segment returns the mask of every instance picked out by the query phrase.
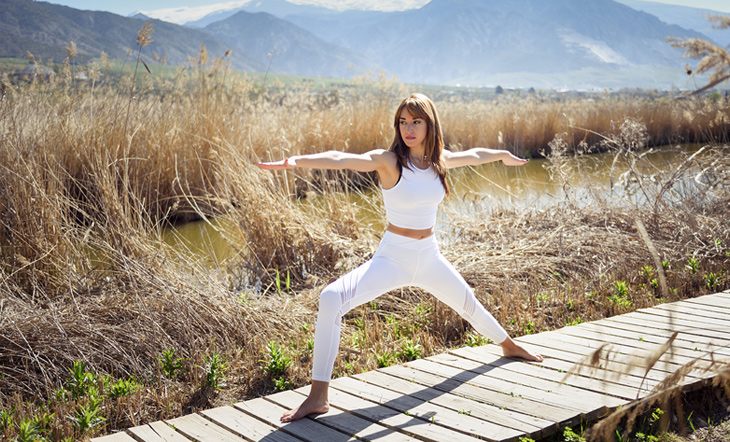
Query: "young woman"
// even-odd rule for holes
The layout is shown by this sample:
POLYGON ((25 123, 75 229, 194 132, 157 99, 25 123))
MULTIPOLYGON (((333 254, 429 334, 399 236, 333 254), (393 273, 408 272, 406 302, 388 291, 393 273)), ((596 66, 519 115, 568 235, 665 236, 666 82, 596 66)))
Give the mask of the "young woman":
POLYGON ((363 172, 376 171, 382 190, 388 226, 376 252, 371 259, 327 286, 320 295, 319 310, 315 333, 311 391, 300 406, 282 415, 282 422, 294 421, 312 413, 323 413, 329 411, 328 390, 335 358, 338 352, 342 317, 351 309, 368 302, 387 292, 405 286, 416 286, 424 289, 455 310, 480 333, 500 345, 505 356, 522 358, 533 361, 543 361, 540 355, 531 353, 515 343, 477 299, 463 278, 439 251, 434 231, 438 205, 449 191, 445 178, 447 169, 470 165, 477 165, 501 160, 506 166, 520 166, 527 162, 506 151, 475 148, 460 152, 444 150, 442 131, 435 106, 429 98, 421 94, 413 94, 402 101, 394 116, 395 137, 388 151, 379 149, 360 154, 332 151, 315 154, 295 156, 276 162, 258 163, 261 168, 271 170, 299 168, 348 169, 363 172))

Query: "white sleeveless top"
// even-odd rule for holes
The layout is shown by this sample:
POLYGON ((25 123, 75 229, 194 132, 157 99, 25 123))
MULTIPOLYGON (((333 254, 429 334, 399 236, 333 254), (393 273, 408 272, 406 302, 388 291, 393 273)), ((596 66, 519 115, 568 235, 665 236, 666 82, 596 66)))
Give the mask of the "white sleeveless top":
POLYGON ((410 169, 402 167, 401 175, 397 183, 391 189, 382 189, 386 218, 389 223, 398 227, 413 229, 427 229, 435 225, 438 206, 445 196, 445 191, 438 175, 432 167, 422 170, 409 163, 410 169))

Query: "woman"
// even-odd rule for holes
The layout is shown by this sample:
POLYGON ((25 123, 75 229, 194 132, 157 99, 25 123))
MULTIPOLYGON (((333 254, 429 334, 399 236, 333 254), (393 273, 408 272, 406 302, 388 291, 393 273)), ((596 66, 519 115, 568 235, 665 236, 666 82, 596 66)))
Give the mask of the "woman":
POLYGON ((321 293, 315 333, 311 391, 300 406, 284 414, 280 421, 289 422, 313 413, 323 413, 329 411, 328 388, 339 345, 342 316, 351 309, 375 299, 382 294, 403 286, 416 286, 427 290, 468 320, 477 331, 500 345, 505 356, 522 358, 533 361, 543 361, 540 355, 531 353, 515 343, 489 312, 485 310, 463 278, 439 252, 434 230, 438 205, 448 192, 446 169, 500 161, 509 166, 520 166, 527 162, 506 151, 475 148, 460 152, 444 150, 442 131, 434 104, 426 95, 414 94, 402 101, 396 112, 394 121, 395 135, 389 150, 379 149, 360 154, 332 151, 315 154, 295 156, 276 162, 258 163, 261 168, 271 170, 302 168, 331 169, 349 169, 362 172, 376 171, 382 189, 388 227, 376 252, 371 259, 326 287, 321 293))

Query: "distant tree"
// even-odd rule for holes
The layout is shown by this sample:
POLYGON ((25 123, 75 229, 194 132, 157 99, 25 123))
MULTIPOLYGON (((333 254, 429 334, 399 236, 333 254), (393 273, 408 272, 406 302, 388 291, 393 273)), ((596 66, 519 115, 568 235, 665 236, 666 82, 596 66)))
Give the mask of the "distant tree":
MULTIPOLYGON (((667 40, 674 48, 683 48, 685 51, 684 58, 700 59, 694 71, 688 64, 685 69, 688 75, 700 75, 711 71, 711 73, 708 84, 693 92, 692 95, 698 94, 707 90, 721 83, 730 79, 730 55, 727 50, 714 44, 714 43, 698 38, 693 38, 683 39, 675 37, 668 37, 667 40)), ((708 21, 713 22, 713 27, 717 29, 726 29, 730 28, 730 16, 716 15, 707 17, 708 21)))
POLYGON ((528 89, 528 93, 531 94, 535 94, 536 92, 534 88, 535 87, 531 87, 528 89))
POLYGON ((499 85, 497 85, 495 89, 495 94, 500 95, 504 93, 504 89, 499 85))

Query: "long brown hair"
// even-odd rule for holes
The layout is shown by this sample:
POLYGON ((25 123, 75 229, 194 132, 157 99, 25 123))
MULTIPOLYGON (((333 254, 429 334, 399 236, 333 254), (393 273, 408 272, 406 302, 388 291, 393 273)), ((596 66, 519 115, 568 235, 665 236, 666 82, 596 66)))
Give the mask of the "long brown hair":
POLYGON ((398 107, 395 114, 394 121, 395 136, 389 150, 396 153, 400 169, 405 167, 410 169, 408 158, 411 151, 403 140, 400 133, 400 117, 402 112, 405 108, 413 117, 422 119, 427 125, 427 133, 425 143, 425 158, 438 175, 447 195, 450 193, 446 180, 446 168, 442 156, 444 144, 442 131, 436 107, 428 97, 419 93, 415 93, 404 99, 398 107))

